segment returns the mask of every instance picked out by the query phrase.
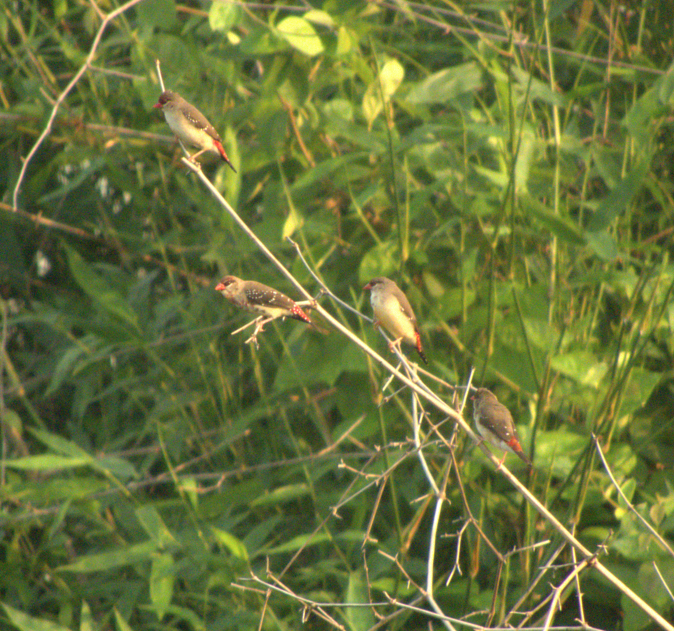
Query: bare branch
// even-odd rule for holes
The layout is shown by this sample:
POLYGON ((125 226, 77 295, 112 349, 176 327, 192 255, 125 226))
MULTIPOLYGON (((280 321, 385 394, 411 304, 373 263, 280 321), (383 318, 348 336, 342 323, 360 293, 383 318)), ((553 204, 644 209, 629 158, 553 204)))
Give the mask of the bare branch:
POLYGON ((592 440, 594 441, 597 452, 604 466, 606 473, 620 496, 631 511, 641 522, 645 527, 655 538, 664 550, 674 557, 674 551, 668 543, 664 539, 646 520, 635 508, 624 493, 613 475, 611 470, 606 460, 596 435, 592 433, 592 440))
MULTIPOLYGON (((674 631, 674 625, 667 621, 652 607, 602 564, 591 551, 578 541, 566 527, 536 498, 522 482, 483 445, 478 443, 480 448, 489 460, 498 468, 498 472, 506 478, 510 483, 566 541, 576 549, 584 559, 581 563, 594 567, 598 572, 643 610, 650 617, 668 631, 674 631)), ((406 385, 420 397, 428 402, 443 414, 449 417, 465 431, 477 443, 478 437, 462 416, 416 377, 411 378, 393 366, 335 318, 318 303, 316 307, 317 312, 339 332, 357 346, 383 368, 406 385)), ((296 288, 306 299, 312 299, 311 295, 294 277, 257 236, 252 231, 198 167, 183 158, 183 163, 192 170, 231 217, 258 247, 261 251, 296 288)), ((293 562, 299 551, 288 564, 286 570, 293 562)))
MULTIPOLYGON (((55 101, 52 111, 45 127, 23 162, 13 193, 12 205, 15 210, 18 206, 18 197, 28 166, 44 141, 51 132, 55 118, 62 104, 83 75, 91 66, 102 37, 110 22, 143 0, 128 0, 127 2, 105 16, 92 45, 88 55, 84 63, 55 101)), ((95 9, 100 12, 96 4, 92 2, 95 9)))

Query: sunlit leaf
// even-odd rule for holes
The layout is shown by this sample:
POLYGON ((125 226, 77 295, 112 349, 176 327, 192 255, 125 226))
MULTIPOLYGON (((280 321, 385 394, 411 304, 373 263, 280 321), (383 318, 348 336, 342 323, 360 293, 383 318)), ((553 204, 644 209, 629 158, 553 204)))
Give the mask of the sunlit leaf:
POLYGON ((221 1, 212 3, 209 10, 208 17, 210 26, 213 31, 219 31, 225 33, 236 26, 241 23, 242 15, 242 9, 240 5, 234 2, 221 1))
POLYGON ((216 540, 236 558, 243 561, 248 561, 248 553, 246 547, 242 541, 230 533, 216 527, 212 527, 211 530, 216 540))
POLYGON ((155 612, 159 620, 163 619, 172 600, 175 575, 175 570, 173 557, 169 554, 164 553, 155 556, 152 560, 151 567, 149 584, 151 601, 155 612))
POLYGON ((12 607, 7 604, 3 603, 1 605, 12 624, 22 631, 68 631, 68 628, 54 622, 44 617, 39 618, 28 615, 21 611, 12 607))
POLYGON ((322 41, 312 24, 303 18, 293 16, 289 16, 280 21, 277 26, 276 30, 280 36, 286 40, 291 46, 300 52, 309 56, 314 56, 323 52, 324 48, 322 41))
POLYGON ((379 74, 368 87, 363 98, 363 113, 370 127, 375 119, 398 89, 404 78, 404 68, 396 59, 388 59, 382 66, 379 74))

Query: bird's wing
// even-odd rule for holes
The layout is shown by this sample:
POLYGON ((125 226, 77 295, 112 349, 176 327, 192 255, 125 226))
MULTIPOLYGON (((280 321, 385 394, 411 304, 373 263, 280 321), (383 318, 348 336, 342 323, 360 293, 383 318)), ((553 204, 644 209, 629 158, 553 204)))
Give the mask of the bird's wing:
POLYGON ((491 409, 487 419, 483 415, 480 420, 484 426, 490 430, 504 442, 509 443, 513 438, 517 438, 517 432, 515 429, 515 424, 508 408, 500 403, 498 403, 491 409))
POLYGON ((506 443, 509 443, 513 438, 517 438, 517 435, 512 417, 508 409, 500 403, 496 403, 487 410, 482 411, 479 422, 506 443))
POLYGON ((251 303, 268 305, 287 309, 291 309, 295 303, 294 301, 284 294, 276 290, 261 283, 249 281, 245 290, 247 298, 251 303))
POLYGON ((187 107, 184 110, 184 114, 189 121, 198 129, 202 130, 220 143, 221 139, 217 132, 205 116, 194 106, 186 102, 187 107))
POLYGON ((414 313, 409 301, 404 293, 397 287, 393 288, 393 292, 398 301, 400 305, 401 310, 406 317, 414 324, 415 330, 417 327, 417 321, 414 313))

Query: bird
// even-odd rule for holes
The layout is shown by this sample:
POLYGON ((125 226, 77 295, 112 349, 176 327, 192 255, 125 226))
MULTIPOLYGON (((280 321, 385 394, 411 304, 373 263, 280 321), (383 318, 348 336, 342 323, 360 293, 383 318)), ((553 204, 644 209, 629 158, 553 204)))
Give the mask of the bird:
MULTIPOLYGON (((510 412, 488 388, 479 388, 471 398, 474 402, 473 409, 473 416, 478 430, 481 436, 494 446, 506 452, 514 453, 530 467, 533 467, 531 462, 522 449, 514 422, 510 412)), ((504 455, 498 466, 504 462, 506 454, 504 455)))
POLYGON ((399 343, 401 340, 407 344, 414 347, 424 362, 429 363, 423 350, 416 318, 407 297, 394 281, 383 277, 376 277, 371 280, 363 287, 363 291, 369 290, 371 303, 375 319, 375 328, 381 325, 395 338, 393 344, 399 343))
POLYGON ((169 90, 165 90, 160 95, 157 103, 152 107, 161 109, 172 132, 184 143, 198 148, 200 150, 188 158, 192 163, 201 154, 208 151, 218 154, 231 168, 235 173, 236 170, 229 159, 222 144, 222 140, 214 128, 204 115, 194 106, 188 102, 176 92, 169 90))
POLYGON ((233 304, 247 311, 261 314, 271 319, 289 317, 313 325, 312 321, 300 307, 291 298, 267 285, 254 281, 241 279, 231 275, 227 275, 216 285, 215 290, 220 292, 223 296, 233 304))

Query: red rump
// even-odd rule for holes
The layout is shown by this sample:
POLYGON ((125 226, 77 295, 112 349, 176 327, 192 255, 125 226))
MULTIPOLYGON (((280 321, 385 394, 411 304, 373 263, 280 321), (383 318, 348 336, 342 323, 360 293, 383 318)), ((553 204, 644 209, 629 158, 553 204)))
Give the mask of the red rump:
POLYGON ((523 452, 522 448, 520 444, 517 439, 513 437, 507 443, 507 444, 514 452, 519 453, 523 452))
POLYGON ((418 331, 415 331, 416 345, 416 349, 418 353, 424 362, 424 363, 428 364, 428 361, 422 348, 421 340, 420 335, 418 331))
MULTIPOLYGON (((231 166, 232 166, 232 164, 227 156, 227 153, 222 145, 222 143, 218 142, 214 137, 213 142, 213 143, 220 154, 220 155, 225 162, 231 166)), ((236 169, 233 168, 235 173, 236 173, 236 169)))
POLYGON ((312 321, 310 319, 303 311, 299 306, 295 304, 291 309, 292 316, 298 320, 302 320, 312 325, 312 321))

